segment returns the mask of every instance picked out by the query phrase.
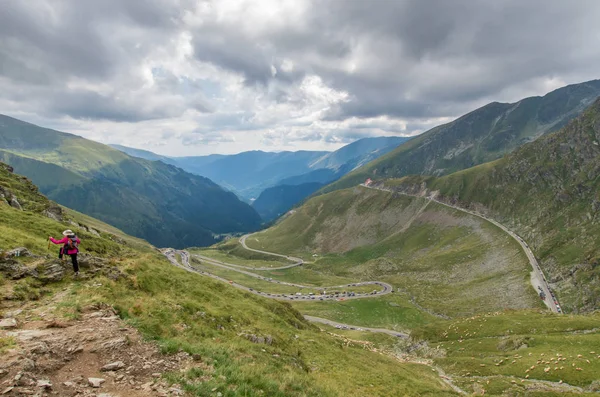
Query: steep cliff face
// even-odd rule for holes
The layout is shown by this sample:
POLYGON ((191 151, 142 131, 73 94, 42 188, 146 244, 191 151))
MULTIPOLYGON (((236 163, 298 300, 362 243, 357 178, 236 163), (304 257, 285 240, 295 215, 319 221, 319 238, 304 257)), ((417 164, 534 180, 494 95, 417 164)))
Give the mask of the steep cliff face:
POLYGON ((413 176, 386 183, 410 194, 428 194, 437 193, 440 200, 486 212, 501 221, 507 223, 527 239, 541 261, 543 267, 563 296, 568 309, 589 311, 600 308, 600 99, 562 130, 526 145, 502 159, 440 178, 413 176))

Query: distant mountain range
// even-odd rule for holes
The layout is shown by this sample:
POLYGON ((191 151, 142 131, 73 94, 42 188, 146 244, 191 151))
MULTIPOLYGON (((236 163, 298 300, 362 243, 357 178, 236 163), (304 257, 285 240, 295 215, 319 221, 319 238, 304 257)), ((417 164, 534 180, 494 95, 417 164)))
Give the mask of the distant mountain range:
POLYGON ((207 177, 249 202, 258 197, 263 190, 277 185, 296 185, 317 182, 324 184, 334 181, 353 169, 366 163, 388 152, 409 139, 405 137, 377 137, 360 139, 333 152, 317 151, 276 152, 250 151, 232 155, 218 155, 183 157, 166 157, 147 151, 116 145, 111 146, 130 155, 150 160, 159 160, 179 167, 188 172, 207 177))
POLYGON ((261 225, 261 219, 254 209, 210 180, 184 171, 170 164, 133 157, 107 146, 74 135, 43 128, 0 114, 0 160, 13 166, 15 171, 28 177, 52 200, 116 226, 128 233, 145 239, 157 246, 185 247, 210 245, 215 242, 214 235, 232 232, 245 232, 255 230, 261 225))
POLYGON ((428 175, 444 175, 497 159, 523 145, 536 139, 545 134, 556 131, 583 112, 600 94, 600 79, 567 86, 551 92, 544 96, 529 97, 514 103, 491 103, 465 115, 452 122, 434 128, 405 143, 389 153, 350 173, 322 190, 324 192, 356 185, 368 178, 395 178, 413 174, 428 175))

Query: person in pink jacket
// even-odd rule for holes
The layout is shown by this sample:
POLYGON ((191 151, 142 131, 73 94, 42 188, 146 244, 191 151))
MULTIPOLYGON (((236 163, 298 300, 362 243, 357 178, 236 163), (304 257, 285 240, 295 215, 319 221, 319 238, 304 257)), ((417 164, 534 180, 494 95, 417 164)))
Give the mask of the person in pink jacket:
POLYGON ((58 245, 63 244, 59 253, 59 258, 61 258, 65 255, 69 255, 71 258, 74 272, 77 277, 79 274, 79 269, 77 257, 79 251, 78 247, 81 241, 75 234, 72 230, 65 230, 63 233, 64 238, 57 240, 50 236, 49 239, 51 242, 58 245))

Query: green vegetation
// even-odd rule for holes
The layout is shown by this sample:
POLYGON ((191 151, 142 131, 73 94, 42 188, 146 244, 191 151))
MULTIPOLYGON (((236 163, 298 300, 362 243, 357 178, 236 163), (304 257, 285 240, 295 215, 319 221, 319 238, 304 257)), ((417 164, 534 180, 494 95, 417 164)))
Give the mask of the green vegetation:
POLYGON ((238 238, 233 238, 209 248, 204 248, 200 249, 196 248, 189 249, 190 253, 198 254, 228 263, 236 264, 249 267, 278 267, 290 265, 292 262, 283 258, 251 251, 244 249, 239 242, 238 238))
MULTIPOLYGON (((598 329, 600 315, 581 316, 569 315, 559 316, 531 311, 515 312, 508 311, 500 313, 490 313, 448 322, 432 323, 413 331, 412 336, 416 341, 427 341, 431 347, 442 350, 444 354, 440 357, 433 359, 435 363, 457 379, 467 388, 471 388, 478 379, 488 393, 497 394, 508 393, 513 395, 520 394, 532 389, 532 379, 566 383, 572 386, 578 386, 589 392, 600 390, 597 375, 600 371, 600 333, 598 329)), ((541 384, 538 388, 543 389, 541 384)))
POLYGON ((69 134, 43 128, 0 115, 0 160, 12 165, 16 171, 31 178, 51 199, 122 229, 128 233, 145 239, 159 246, 171 246, 178 247, 210 245, 215 242, 214 234, 256 230, 260 224, 260 217, 250 206, 238 200, 233 193, 225 191, 208 179, 187 173, 176 167, 159 161, 150 161, 129 156, 113 148, 69 134))
POLYGON ((398 180, 387 181, 386 185, 406 192, 421 193, 425 190, 438 192, 438 199, 487 212, 494 218, 505 224, 528 241, 557 292, 564 309, 568 311, 585 311, 597 309, 600 304, 600 227, 598 221, 600 206, 600 177, 598 171, 600 165, 600 101, 596 101, 585 113, 560 131, 542 138, 521 148, 503 159, 439 178, 427 177, 408 177, 398 180))
POLYGON ((319 302, 294 302, 293 306, 302 313, 342 323, 368 327, 393 329, 399 331, 404 331, 440 320, 436 317, 420 310, 410 303, 406 297, 400 294, 390 294, 378 298, 368 299, 350 300, 341 302, 337 301, 319 302))
POLYGON ((405 143, 393 151, 348 174, 336 182, 322 189, 323 192, 350 187, 362 182, 367 178, 397 178, 409 175, 444 175, 497 159, 544 134, 556 131, 583 112, 600 94, 600 79, 558 89, 542 97, 531 97, 512 104, 494 102, 465 115, 450 123, 436 127, 405 143))
POLYGON ((14 338, 10 337, 0 337, 0 353, 3 353, 12 348, 16 345, 14 338))
MULTIPOLYGON (((0 202, 1 231, 8 238, 2 241, 2 250, 28 244, 35 258, 15 258, 20 264, 42 266, 56 260, 53 253, 47 255, 47 234, 57 234, 67 227, 73 228, 83 239, 82 250, 103 259, 107 265, 119 269, 118 276, 109 278, 98 274, 93 278, 52 282, 42 285, 30 278, 13 281, 5 279, 0 286, 0 300, 20 289, 27 292, 20 298, 41 300, 40 304, 51 302, 65 319, 77 319, 83 310, 93 305, 105 304, 115 308, 121 318, 138 328, 146 338, 159 344, 165 353, 174 353, 182 350, 201 357, 201 364, 186 371, 166 374, 167 379, 181 383, 187 391, 199 397, 219 392, 226 396, 341 396, 357 394, 374 396, 403 395, 454 395, 436 374, 423 365, 399 362, 391 357, 370 352, 359 346, 346 345, 343 341, 328 335, 304 320, 300 314, 289 305, 242 292, 223 283, 189 273, 172 266, 152 247, 136 239, 121 238, 122 234, 96 220, 87 225, 89 218, 70 212, 78 226, 66 221, 55 221, 41 214, 44 207, 52 204, 35 192, 34 186, 12 174, 4 167, 0 169, 5 184, 10 184, 12 192, 24 206, 33 210, 22 211, 0 202), (272 344, 256 344, 247 339, 244 335, 271 336, 272 344), (92 224, 98 235, 88 231, 92 224)), ((1 349, 12 347, 11 340, 1 339, 1 349)))
MULTIPOLYGON (((286 253, 313 261, 302 266, 298 278, 291 269, 279 273, 279 279, 304 283, 312 277, 322 281, 335 276, 350 282, 378 280, 390 283, 403 294, 404 301, 411 301, 415 310, 428 311, 435 315, 460 316, 508 307, 517 308, 537 308, 543 306, 529 282, 530 265, 520 247, 512 238, 492 224, 481 219, 420 198, 415 198, 359 187, 315 197, 270 229, 252 235, 245 241, 250 247, 273 252, 286 253)), ((382 303, 382 310, 389 310, 381 319, 393 325, 397 310, 382 303)), ((366 305, 352 302, 342 306, 366 305)))

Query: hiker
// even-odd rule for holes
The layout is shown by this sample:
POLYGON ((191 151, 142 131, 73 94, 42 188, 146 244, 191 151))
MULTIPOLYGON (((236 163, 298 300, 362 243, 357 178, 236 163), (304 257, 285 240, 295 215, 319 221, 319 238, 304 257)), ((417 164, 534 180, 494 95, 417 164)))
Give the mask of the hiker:
POLYGON ((64 244, 59 253, 59 258, 61 258, 65 255, 69 255, 71 258, 74 272, 75 276, 79 276, 79 269, 77 257, 79 251, 78 246, 80 243, 80 239, 76 236, 74 232, 70 230, 66 230, 62 233, 64 237, 60 240, 57 240, 50 236, 49 239, 52 243, 59 245, 64 244))

